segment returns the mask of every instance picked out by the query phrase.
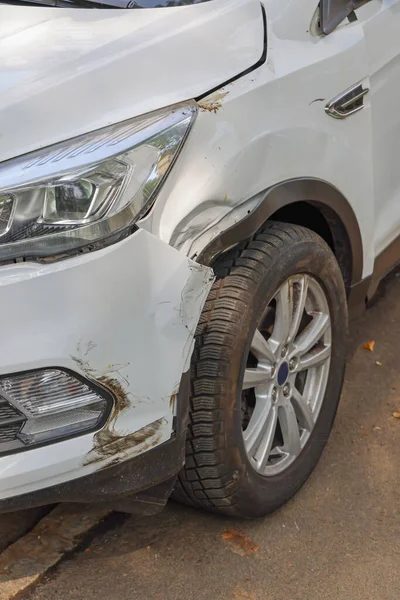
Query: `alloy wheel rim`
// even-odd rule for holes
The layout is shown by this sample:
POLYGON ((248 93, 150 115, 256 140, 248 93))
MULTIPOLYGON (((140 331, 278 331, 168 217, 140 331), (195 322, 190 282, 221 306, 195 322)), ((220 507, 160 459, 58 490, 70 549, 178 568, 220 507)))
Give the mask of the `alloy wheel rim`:
POLYGON ((242 383, 242 427, 245 450, 252 466, 262 476, 271 476, 283 472, 298 457, 312 433, 324 399, 329 372, 331 355, 331 323, 328 302, 321 286, 312 275, 300 274, 286 279, 268 305, 253 336, 242 383))

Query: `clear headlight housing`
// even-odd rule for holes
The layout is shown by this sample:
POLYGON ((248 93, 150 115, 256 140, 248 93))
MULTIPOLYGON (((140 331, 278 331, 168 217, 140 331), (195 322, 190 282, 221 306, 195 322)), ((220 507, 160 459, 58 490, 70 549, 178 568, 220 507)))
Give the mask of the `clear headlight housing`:
POLYGON ((129 228, 149 210, 157 192, 178 154, 198 110, 192 105, 183 105, 135 118, 5 162, 0 164, 0 261, 22 258, 37 258, 61 255, 98 242, 110 241, 129 228))

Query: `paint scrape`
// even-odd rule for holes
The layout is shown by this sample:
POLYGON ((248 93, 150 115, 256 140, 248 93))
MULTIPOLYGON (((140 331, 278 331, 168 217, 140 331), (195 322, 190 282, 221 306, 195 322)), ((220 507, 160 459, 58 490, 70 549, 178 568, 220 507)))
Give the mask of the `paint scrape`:
POLYGON ((126 434, 116 429, 116 421, 120 414, 131 405, 131 397, 136 398, 128 390, 129 384, 128 379, 122 375, 121 370, 129 365, 109 364, 102 371, 93 367, 87 356, 97 347, 92 341, 84 345, 78 342, 77 349, 77 356, 71 356, 72 360, 85 375, 111 394, 114 401, 110 416, 103 429, 94 435, 94 445, 83 461, 83 465, 102 463, 102 467, 105 468, 134 456, 160 443, 166 421, 163 417, 135 432, 126 434))
POLYGON ((112 415, 114 419, 123 410, 129 406, 129 400, 127 392, 119 381, 115 378, 105 375, 98 378, 97 381, 100 385, 104 387, 114 396, 115 400, 114 410, 112 415))
POLYGON ((107 467, 128 459, 157 445, 161 440, 163 428, 167 422, 163 417, 157 420, 135 432, 127 435, 116 431, 112 428, 106 427, 95 435, 95 443, 93 448, 87 455, 83 464, 86 465, 105 461, 107 467))
POLYGON ((171 409, 174 410, 176 399, 176 393, 173 393, 170 397, 170 399, 169 404, 171 409))
POLYGON ((113 377, 103 375, 97 379, 97 383, 111 393, 114 399, 114 403, 111 415, 103 429, 94 435, 94 446, 87 455, 82 465, 94 464, 100 462, 105 462, 104 467, 107 467, 132 457, 151 448, 160 442, 162 435, 162 430, 166 423, 165 419, 161 418, 135 432, 128 434, 116 430, 115 425, 118 415, 130 405, 130 401, 126 390, 119 380, 113 377))
POLYGON ((222 101, 226 96, 230 92, 218 91, 211 94, 197 103, 201 111, 205 111, 217 113, 217 112, 222 106, 222 101))

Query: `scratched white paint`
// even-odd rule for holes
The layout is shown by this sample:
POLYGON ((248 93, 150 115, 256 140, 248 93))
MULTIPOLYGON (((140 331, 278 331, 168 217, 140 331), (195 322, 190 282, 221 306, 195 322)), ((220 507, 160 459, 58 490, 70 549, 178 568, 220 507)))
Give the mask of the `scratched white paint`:
MULTIPOLYGON (((2 344, 4 351, 0 367, 0 374, 47 366, 65 367, 96 378, 105 375, 117 378, 128 394, 129 406, 120 413, 113 424, 113 431, 122 434, 132 433, 159 419, 163 420, 155 441, 159 444, 171 438, 174 407, 170 403, 171 394, 176 392, 183 372, 188 368, 193 342, 193 335, 205 300, 213 280, 212 269, 199 265, 146 231, 140 230, 123 241, 103 250, 50 265, 17 265, 5 267, 6 276, 1 287, 1 300, 7 308, 7 318, 2 321, 2 344)), ((90 464, 82 464, 94 445, 93 433, 44 447, 0 458, 0 497, 5 498, 52 485, 90 473, 110 462, 109 458, 90 464)), ((129 458, 146 448, 144 443, 125 452, 123 458, 129 458)))

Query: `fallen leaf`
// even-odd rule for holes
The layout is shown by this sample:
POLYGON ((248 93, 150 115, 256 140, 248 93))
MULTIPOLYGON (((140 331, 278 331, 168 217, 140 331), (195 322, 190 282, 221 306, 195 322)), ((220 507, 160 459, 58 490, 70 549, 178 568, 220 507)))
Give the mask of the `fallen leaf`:
POLYGON ((243 550, 249 553, 253 552, 257 552, 259 550, 259 546, 253 542, 249 536, 245 536, 243 533, 232 528, 229 528, 226 532, 222 533, 222 539, 243 550))
POLYGON ((400 419, 400 412, 398 412, 394 411, 392 416, 397 419, 400 419))
POLYGON ((376 361, 376 365, 378 366, 382 366, 382 362, 378 361, 376 361))
POLYGON ((252 593, 245 590, 239 585, 237 584, 234 589, 233 592, 233 597, 235 598, 239 598, 249 600, 256 600, 255 595, 252 593))
POLYGON ((367 341, 364 345, 364 348, 372 352, 373 352, 375 344, 375 341, 373 340, 368 342, 367 341))

